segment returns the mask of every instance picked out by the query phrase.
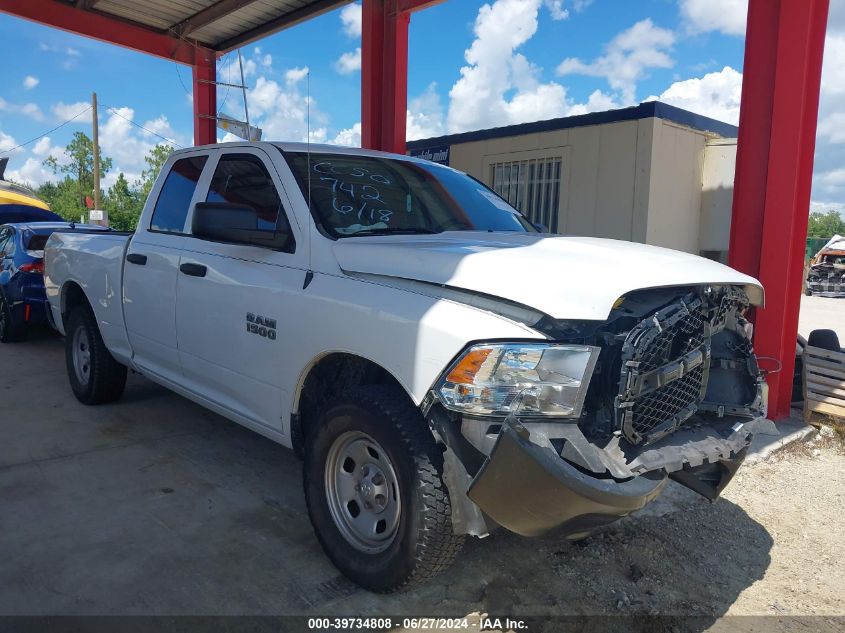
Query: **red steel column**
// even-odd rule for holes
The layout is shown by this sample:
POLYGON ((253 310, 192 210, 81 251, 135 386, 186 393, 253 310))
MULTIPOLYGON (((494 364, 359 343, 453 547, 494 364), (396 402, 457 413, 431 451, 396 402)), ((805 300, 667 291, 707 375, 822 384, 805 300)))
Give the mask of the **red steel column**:
POLYGON ((405 153, 407 94, 408 36, 410 12, 400 10, 397 0, 364 0, 362 14, 362 145, 366 148, 401 153, 405 153))
POLYGON ((193 72, 194 139, 194 145, 201 145, 216 143, 216 120, 208 117, 216 117, 217 109, 216 84, 212 83, 216 81, 216 55, 212 50, 197 48, 192 68, 193 72))
MULTIPOLYGON (((829 0, 750 0, 749 5, 729 258, 730 265, 760 279, 766 289, 766 307, 755 311, 755 350, 759 356, 777 359, 782 367, 779 373, 769 375, 769 418, 782 419, 789 415, 803 271, 804 246, 807 230, 823 51, 829 0)), ((763 360, 763 367, 773 368, 774 363, 763 360)))

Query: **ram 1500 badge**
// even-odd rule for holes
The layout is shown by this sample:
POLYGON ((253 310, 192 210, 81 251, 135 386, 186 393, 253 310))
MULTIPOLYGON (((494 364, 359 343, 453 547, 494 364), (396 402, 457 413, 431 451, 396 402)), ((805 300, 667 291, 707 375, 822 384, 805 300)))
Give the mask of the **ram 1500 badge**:
POLYGON ((713 500, 742 463, 753 434, 772 429, 765 418, 766 386, 754 355, 747 311, 764 300, 758 281, 712 261, 662 248, 609 240, 543 234, 482 183, 452 169, 412 158, 359 150, 285 144, 245 143, 193 148, 172 154, 152 190, 135 234, 54 234, 46 248, 46 283, 54 325, 65 335, 68 376, 76 398, 91 405, 119 398, 129 368, 293 449, 304 458, 303 481, 310 518, 326 554, 346 576, 374 591, 393 591, 427 579, 452 563, 467 535, 482 536, 501 527, 530 537, 552 530, 574 539, 645 506, 671 478, 713 500))

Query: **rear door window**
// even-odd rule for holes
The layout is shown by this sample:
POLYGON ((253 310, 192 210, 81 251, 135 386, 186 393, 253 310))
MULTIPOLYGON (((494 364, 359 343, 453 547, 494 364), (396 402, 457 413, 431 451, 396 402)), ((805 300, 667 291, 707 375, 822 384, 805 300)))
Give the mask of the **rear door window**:
POLYGON ((27 240, 26 245, 26 249, 30 251, 43 251, 49 238, 52 233, 30 233, 26 238, 27 240))
POLYGON ((208 156, 194 156, 177 160, 173 165, 163 185, 154 209, 150 227, 152 231, 175 233, 183 233, 191 201, 208 156))

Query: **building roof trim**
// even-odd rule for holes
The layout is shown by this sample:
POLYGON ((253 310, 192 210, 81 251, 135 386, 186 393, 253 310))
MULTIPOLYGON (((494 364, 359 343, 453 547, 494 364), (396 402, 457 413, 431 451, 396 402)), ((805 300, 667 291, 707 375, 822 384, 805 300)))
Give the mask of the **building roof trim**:
POLYGON ((624 108, 501 127, 409 141, 406 145, 410 151, 414 150, 514 136, 626 121, 631 121, 649 118, 659 118, 704 132, 712 133, 724 138, 737 137, 738 127, 658 101, 648 101, 635 106, 624 108))

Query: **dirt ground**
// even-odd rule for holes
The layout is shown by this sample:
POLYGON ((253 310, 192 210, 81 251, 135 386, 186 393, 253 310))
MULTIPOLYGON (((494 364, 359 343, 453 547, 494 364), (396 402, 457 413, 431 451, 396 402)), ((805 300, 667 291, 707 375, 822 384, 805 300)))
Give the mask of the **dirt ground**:
MULTIPOLYGON (((788 447, 765 462, 743 467, 720 499, 713 504, 699 497, 688 497, 665 516, 633 516, 578 543, 569 543, 552 535, 533 541, 503 533, 470 543, 456 567, 477 569, 478 575, 466 575, 454 570, 444 575, 440 599, 428 605, 430 613, 454 613, 469 603, 478 605, 480 612, 543 615, 672 615, 685 616, 760 615, 845 616, 845 566, 842 561, 845 550, 845 453, 840 437, 818 437, 807 444, 788 447)), ((802 622, 797 630, 814 630, 802 622)))
MULTIPOLYGON (((408 593, 384 596, 366 592, 339 575, 319 549, 302 500, 300 464, 290 451, 133 375, 125 396, 119 404, 91 408, 80 405, 69 395, 60 340, 46 336, 2 351, 4 364, 15 369, 0 376, 0 398, 5 409, 0 421, 0 615, 129 615, 462 616, 487 613, 513 617, 610 615, 626 631, 688 631, 688 615, 702 618, 691 630, 736 631, 739 618, 718 619, 725 614, 767 616, 754 631, 798 631, 845 630, 845 564, 845 452, 840 435, 786 448, 765 462, 744 465, 721 499, 712 504, 675 484, 640 514, 603 529, 584 541, 573 544, 554 534, 530 540, 502 531, 482 540, 470 539, 456 563, 441 576, 408 593), (632 628, 629 616, 653 614, 680 619, 662 628, 632 628), (832 628, 790 616, 839 616, 832 628), (37 385, 38 398, 18 396, 27 391, 37 385)), ((564 630, 551 619, 549 631, 564 630)))

